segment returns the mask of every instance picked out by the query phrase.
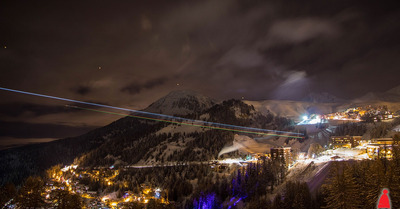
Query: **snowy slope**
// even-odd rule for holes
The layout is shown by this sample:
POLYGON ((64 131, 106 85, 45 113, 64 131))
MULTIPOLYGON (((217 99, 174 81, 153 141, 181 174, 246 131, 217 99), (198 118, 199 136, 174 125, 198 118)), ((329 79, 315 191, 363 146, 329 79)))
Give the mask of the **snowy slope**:
POLYGON ((214 100, 210 98, 197 93, 192 91, 182 90, 173 91, 158 100, 145 109, 145 111, 170 115, 184 115, 203 112, 203 111, 208 109, 215 104, 214 100))
POLYGON ((323 93, 312 93, 308 94, 304 99, 303 97, 303 101, 317 103, 333 103, 344 102, 344 100, 337 97, 333 95, 326 92, 321 92, 323 93))
POLYGON ((262 101, 243 101, 246 103, 254 106, 256 110, 261 112, 265 114, 269 112, 275 115, 279 115, 281 116, 290 118, 296 121, 298 121, 302 115, 307 114, 317 113, 322 114, 335 112, 342 109, 346 109, 346 106, 339 103, 316 103, 300 101, 282 100, 266 100, 262 101))

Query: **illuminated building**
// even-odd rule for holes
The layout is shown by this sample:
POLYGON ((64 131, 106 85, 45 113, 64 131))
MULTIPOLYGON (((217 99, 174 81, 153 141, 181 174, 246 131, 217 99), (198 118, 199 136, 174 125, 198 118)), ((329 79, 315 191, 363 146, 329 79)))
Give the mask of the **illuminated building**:
POLYGON ((393 155, 393 146, 399 146, 397 145, 390 145, 374 144, 371 144, 367 145, 367 151, 368 157, 373 158, 371 159, 384 158, 391 159, 393 155))
POLYGON ((372 139, 371 142, 374 143, 381 145, 398 145, 399 143, 399 142, 394 140, 391 138, 379 138, 375 139, 372 139))
POLYGON ((292 164, 293 160, 293 159, 291 151, 291 147, 278 147, 274 148, 271 148, 271 157, 274 161, 276 159, 280 160, 284 160, 287 167, 291 164, 292 164))
POLYGON ((353 148, 359 145, 362 140, 362 136, 352 136, 346 135, 348 136, 333 136, 331 137, 331 141, 333 148, 340 148, 342 147, 353 148))
POLYGON ((367 154, 369 157, 374 159, 379 158, 384 158, 391 159, 393 155, 393 147, 396 146, 396 148, 399 144, 399 142, 394 140, 391 138, 380 138, 378 139, 374 139, 370 141, 373 143, 371 143, 366 146, 367 148, 367 154))

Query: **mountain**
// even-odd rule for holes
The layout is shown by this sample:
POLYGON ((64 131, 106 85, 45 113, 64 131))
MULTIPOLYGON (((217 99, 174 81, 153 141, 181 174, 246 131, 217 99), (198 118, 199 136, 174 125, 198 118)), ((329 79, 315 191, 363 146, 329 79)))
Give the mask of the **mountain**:
POLYGON ((256 110, 261 112, 265 114, 271 113, 275 115, 279 115, 283 117, 286 117, 299 122, 302 120, 302 116, 312 114, 325 114, 347 109, 351 104, 333 103, 318 103, 302 101, 280 100, 264 100, 262 101, 243 101, 247 104, 254 106, 256 110))
MULTIPOLYGON (((75 160, 83 166, 100 166, 146 164, 157 164, 181 161, 198 161, 215 159, 223 147, 232 143, 234 139, 234 132, 191 126, 189 121, 182 121, 190 125, 184 125, 155 121, 151 121, 130 117, 124 117, 104 127, 96 129, 86 134, 77 137, 67 138, 45 143, 31 145, 0 151, 0 185, 10 181, 19 184, 28 176, 41 174, 48 168, 57 164, 70 164, 75 160)), ((262 114, 252 106, 238 100, 230 100, 216 103, 211 99, 193 92, 183 91, 176 91, 169 94, 150 105, 146 110, 161 113, 176 114, 186 118, 198 119, 221 123, 260 128, 290 130, 293 124, 290 120, 282 117, 277 117, 269 113, 262 114)))
POLYGON ((215 104, 214 100, 210 98, 195 92, 186 90, 176 90, 178 91, 173 91, 158 100, 145 109, 145 111, 156 113, 171 115, 186 115, 204 111, 204 110, 208 109, 215 104))
MULTIPOLYGON (((147 124, 142 127, 143 135, 131 134, 130 132, 136 130, 136 126, 125 127, 125 132, 114 137, 96 149, 83 156, 80 160, 81 165, 88 166, 133 165, 135 164, 144 165, 148 165, 192 161, 206 161, 218 158, 218 154, 225 145, 233 143, 234 137, 234 133, 229 131, 225 131, 187 125, 149 122, 131 118, 123 118, 134 123, 147 124)), ((291 121, 284 118, 276 117, 270 114, 264 115, 259 112, 255 111, 254 107, 246 104, 239 100, 229 100, 215 105, 202 112, 195 112, 198 116, 194 118, 221 123, 249 127, 288 130, 292 124, 291 121)), ((190 121, 186 122, 182 121, 190 124, 190 121)), ((188 114, 186 118, 190 117, 188 114)))
POLYGON ((374 101, 378 101, 382 99, 380 98, 381 96, 376 93, 370 92, 366 94, 361 97, 358 98, 353 101, 361 102, 374 101))
POLYGON ((395 87, 387 91, 386 93, 394 95, 400 96, 400 86, 396 86, 398 87, 395 87))
POLYGON ((385 92, 369 92, 363 96, 356 99, 353 101, 362 102, 371 102, 375 101, 388 102, 400 102, 400 86, 397 86, 385 92))
MULTIPOLYGON (((72 163, 76 157, 81 155, 89 151, 97 148, 114 137, 125 131, 125 127, 130 125, 128 120, 123 118, 112 123, 104 127, 96 129, 80 136, 62 139, 46 143, 41 143, 28 145, 9 149, 0 151, 0 186, 8 182, 12 182, 19 185, 23 180, 25 178, 30 175, 39 175, 43 174, 43 171, 53 165, 60 164, 72 163)), ((141 131, 141 126, 138 126, 137 132, 132 134, 140 135, 141 131)))
POLYGON ((334 103, 343 102, 343 99, 339 99, 339 98, 333 95, 326 92, 321 92, 323 93, 312 93, 308 94, 304 99, 303 97, 303 101, 317 103, 334 103))

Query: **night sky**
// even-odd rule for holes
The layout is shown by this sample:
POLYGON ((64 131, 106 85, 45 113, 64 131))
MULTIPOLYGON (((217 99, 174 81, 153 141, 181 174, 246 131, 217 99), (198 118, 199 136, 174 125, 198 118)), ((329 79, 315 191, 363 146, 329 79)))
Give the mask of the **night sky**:
MULTIPOLYGON (((300 100, 310 93, 328 92, 340 98, 349 99, 360 97, 369 92, 383 92, 400 85, 400 10, 395 1, 341 0, 290 1, 286 0, 266 1, 213 0, 207 1, 52 1, 29 1, 1 0, 0 5, 0 86, 39 93, 136 109, 141 109, 172 90, 190 89, 219 100, 231 98, 245 98, 250 100, 283 99, 300 100)), ((96 127, 103 126, 119 117, 63 108, 64 102, 0 91, 0 144, 15 144, 49 140, 81 134, 96 127)))

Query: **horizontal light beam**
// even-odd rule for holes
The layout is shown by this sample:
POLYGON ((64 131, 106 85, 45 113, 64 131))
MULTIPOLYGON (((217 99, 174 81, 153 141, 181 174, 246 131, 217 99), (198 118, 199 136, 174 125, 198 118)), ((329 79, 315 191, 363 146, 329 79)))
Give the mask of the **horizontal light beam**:
MULTIPOLYGON (((94 106, 119 110, 142 114, 145 115, 161 117, 161 119, 151 118, 157 120, 163 120, 162 118, 170 119, 169 122, 172 119, 177 120, 181 120, 193 123, 199 123, 195 125, 201 126, 208 127, 214 126, 212 127, 222 126, 222 130, 223 129, 238 130, 236 129, 252 130, 247 132, 253 133, 266 132, 272 132, 286 134, 299 135, 303 135, 302 133, 298 133, 283 131, 272 130, 255 128, 249 127, 239 126, 228 124, 226 124, 197 120, 190 119, 162 114, 161 114, 129 109, 107 105, 99 104, 95 103, 76 100, 53 96, 24 91, 0 87, 0 91, 1 90, 35 96, 70 102, 89 105, 94 106), (224 127, 231 127, 229 128, 223 128, 224 127), (237 128, 235 129, 229 129, 231 128, 237 128)), ((148 119, 146 116, 142 119, 148 119)), ((121 114, 125 116, 127 115, 121 114)), ((298 137, 301 138, 303 137, 298 137)))

